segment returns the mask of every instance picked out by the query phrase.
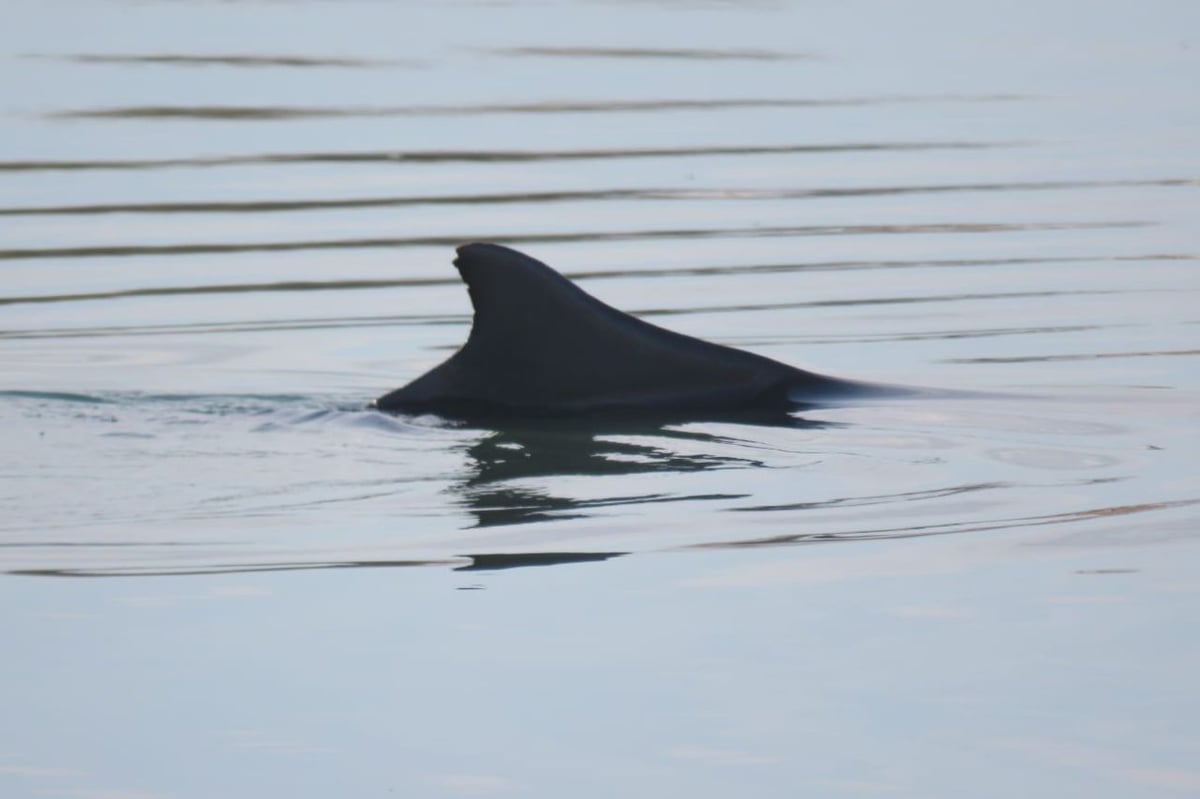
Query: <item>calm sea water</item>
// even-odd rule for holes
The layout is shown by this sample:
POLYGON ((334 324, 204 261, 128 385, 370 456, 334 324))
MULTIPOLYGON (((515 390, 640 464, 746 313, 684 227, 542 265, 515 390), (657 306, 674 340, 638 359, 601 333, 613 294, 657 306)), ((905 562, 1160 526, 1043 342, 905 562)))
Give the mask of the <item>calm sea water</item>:
POLYGON ((129 799, 368 796, 1169 797, 1200 794, 1199 370, 1200 7, 1191 2, 1026 2, 993 7, 945 2, 134 2, 58 0, 4 8, 0 37, 0 796, 129 799), (554 265, 604 301, 665 326, 838 377, 985 392, 986 397, 891 400, 804 412, 790 424, 526 422, 495 429, 370 412, 365 403, 445 359, 467 336, 471 305, 450 263, 455 243, 504 241, 554 265))

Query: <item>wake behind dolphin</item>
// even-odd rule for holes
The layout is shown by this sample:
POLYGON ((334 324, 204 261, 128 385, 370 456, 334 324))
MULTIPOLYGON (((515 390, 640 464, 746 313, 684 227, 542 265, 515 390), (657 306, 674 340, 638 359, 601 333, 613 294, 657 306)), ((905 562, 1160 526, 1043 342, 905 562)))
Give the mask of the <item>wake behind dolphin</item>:
POLYGON ((484 242, 459 246, 454 263, 467 286, 474 309, 474 321, 467 342, 456 354, 418 379, 375 400, 374 406, 388 412, 431 412, 454 417, 485 414, 554 415, 636 411, 703 413, 788 409, 844 397, 910 393, 903 389, 854 382, 808 372, 762 356, 666 330, 604 304, 543 263, 510 248, 484 242))

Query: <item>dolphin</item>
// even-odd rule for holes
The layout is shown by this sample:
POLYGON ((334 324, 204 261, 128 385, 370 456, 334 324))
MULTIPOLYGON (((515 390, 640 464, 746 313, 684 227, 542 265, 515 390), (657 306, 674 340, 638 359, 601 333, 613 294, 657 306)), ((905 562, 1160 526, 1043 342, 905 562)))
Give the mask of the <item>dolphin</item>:
POLYGON ((655 326, 603 303, 542 262, 510 248, 490 243, 471 243, 458 247, 454 264, 467 286, 474 310, 473 324, 465 345, 450 358, 417 379, 374 400, 373 406, 392 413, 432 413, 456 418, 487 415, 560 416, 613 412, 650 412, 692 414, 795 409, 841 398, 909 393, 903 389, 834 378, 806 371, 756 354, 705 341, 655 326))

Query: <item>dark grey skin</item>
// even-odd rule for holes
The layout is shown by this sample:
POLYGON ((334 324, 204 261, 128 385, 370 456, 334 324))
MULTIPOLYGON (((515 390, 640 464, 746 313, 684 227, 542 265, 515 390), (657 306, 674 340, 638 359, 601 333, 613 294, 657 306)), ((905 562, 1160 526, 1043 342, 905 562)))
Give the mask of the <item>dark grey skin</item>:
POLYGON ((460 246, 454 263, 467 285, 474 308, 474 322, 466 344, 448 360, 412 382, 377 399, 374 404, 379 410, 397 413, 432 413, 453 417, 493 415, 524 416, 564 416, 605 413, 651 412, 678 415, 787 410, 845 398, 909 394, 910 390, 843 380, 805 371, 762 356, 690 337, 655 326, 604 304, 543 263, 514 250, 494 244, 474 243, 460 246))

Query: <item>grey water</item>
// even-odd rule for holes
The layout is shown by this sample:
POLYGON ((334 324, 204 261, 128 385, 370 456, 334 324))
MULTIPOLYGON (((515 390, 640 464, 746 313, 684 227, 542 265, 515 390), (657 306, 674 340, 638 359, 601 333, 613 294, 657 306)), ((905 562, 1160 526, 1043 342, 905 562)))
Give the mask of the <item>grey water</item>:
POLYGON ((1200 795, 1200 423, 1200 6, 1181 0, 985 4, 853 2, 480 2, 56 0, 5 6, 0 41, 0 796, 111 799, 370 796, 1169 797, 1200 795), (466 425, 432 416, 383 416, 366 404, 448 357, 470 330, 470 301, 449 261, 464 241, 505 242, 555 266, 603 301, 663 326, 836 377, 969 392, 806 409, 786 419, 565 420, 466 425))

